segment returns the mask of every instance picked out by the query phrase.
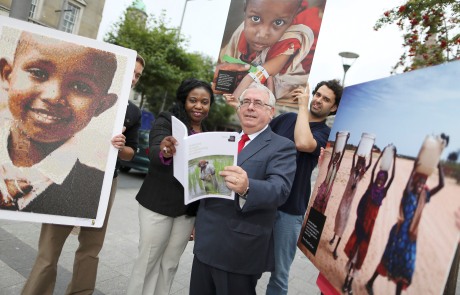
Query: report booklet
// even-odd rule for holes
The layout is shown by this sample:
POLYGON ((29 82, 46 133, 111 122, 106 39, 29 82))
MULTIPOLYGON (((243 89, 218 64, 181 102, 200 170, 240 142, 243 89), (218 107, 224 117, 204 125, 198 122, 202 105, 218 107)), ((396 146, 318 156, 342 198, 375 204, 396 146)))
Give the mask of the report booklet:
POLYGON ((188 204, 199 199, 213 197, 234 200, 234 192, 227 188, 224 178, 218 174, 225 168, 223 167, 236 165, 237 161, 237 140, 238 132, 210 132, 200 133, 189 136, 185 125, 179 120, 172 115, 172 132, 173 136, 178 142, 173 160, 174 175, 184 188, 184 204, 188 204))

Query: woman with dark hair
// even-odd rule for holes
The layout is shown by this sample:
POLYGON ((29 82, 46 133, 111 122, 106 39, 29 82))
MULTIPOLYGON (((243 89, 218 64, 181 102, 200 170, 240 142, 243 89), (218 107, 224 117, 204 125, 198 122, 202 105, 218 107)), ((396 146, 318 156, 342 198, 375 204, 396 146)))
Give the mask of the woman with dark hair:
POLYGON ((195 79, 187 79, 182 82, 176 93, 176 104, 167 112, 160 113, 150 132, 149 145, 149 155, 150 161, 149 170, 139 191, 136 198, 139 203, 139 222, 140 226, 139 255, 135 262, 128 287, 128 294, 169 294, 173 279, 177 270, 179 260, 191 235, 198 206, 197 202, 184 206, 184 192, 183 187, 173 175, 172 158, 175 152, 176 139, 172 136, 171 116, 175 116, 187 126, 189 136, 190 135, 206 131, 202 121, 207 117, 211 105, 214 101, 214 97, 211 87, 208 83, 195 79))

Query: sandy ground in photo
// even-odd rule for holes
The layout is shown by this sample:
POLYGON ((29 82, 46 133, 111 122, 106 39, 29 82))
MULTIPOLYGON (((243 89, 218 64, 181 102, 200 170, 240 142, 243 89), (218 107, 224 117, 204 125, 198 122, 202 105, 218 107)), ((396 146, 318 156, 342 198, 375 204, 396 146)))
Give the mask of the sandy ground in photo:
MULTIPOLYGON (((402 294, 441 294, 445 284, 458 240, 459 232, 455 225, 454 213, 456 209, 460 207, 460 187, 453 179, 445 177, 445 187, 435 195, 425 206, 419 226, 417 242, 416 265, 411 285, 402 294)), ((314 257, 305 247, 299 247, 306 255, 337 289, 340 289, 344 282, 346 274, 345 266, 348 260, 343 250, 354 228, 356 217, 356 211, 359 201, 363 195, 370 181, 373 166, 379 155, 378 153, 373 153, 373 163, 359 184, 351 208, 349 219, 341 242, 338 248, 338 259, 334 260, 332 254, 335 245, 328 245, 334 233, 335 216, 347 182, 352 163, 353 151, 346 150, 339 169, 325 213, 326 221, 316 255, 314 257)), ((397 158, 395 177, 386 197, 383 202, 376 220, 368 251, 362 267, 353 282, 353 294, 367 294, 364 285, 374 272, 379 263, 387 242, 391 228, 396 222, 401 198, 411 172, 414 162, 406 159, 397 158)), ((374 284, 374 294, 395 294, 396 284, 379 275, 374 284)), ((317 188, 325 178, 332 149, 327 149, 325 154, 310 201, 310 206, 316 196, 317 188)), ((438 185, 438 174, 436 170, 430 177, 427 182, 430 189, 438 185)))

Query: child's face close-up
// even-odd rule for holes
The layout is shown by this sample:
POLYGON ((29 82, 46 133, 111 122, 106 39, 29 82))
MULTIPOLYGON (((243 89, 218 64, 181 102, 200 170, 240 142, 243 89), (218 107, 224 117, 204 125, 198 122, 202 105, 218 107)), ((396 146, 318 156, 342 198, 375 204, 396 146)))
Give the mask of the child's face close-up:
POLYGON ((284 33, 289 27, 296 14, 298 7, 298 0, 247 0, 245 12, 244 29, 245 36, 249 47, 249 52, 259 52, 273 45, 278 42, 284 33))
POLYGON ((107 109, 106 100, 115 99, 112 104, 116 101, 116 96, 107 94, 114 72, 113 67, 108 69, 97 62, 99 51, 94 49, 69 43, 57 42, 51 42, 47 40, 36 40, 31 36, 22 40, 27 42, 23 49, 17 51, 10 73, 6 75, 9 85, 9 104, 10 110, 20 130, 33 140, 41 142, 57 142, 66 140, 85 127, 93 117, 101 113, 103 109, 107 109))

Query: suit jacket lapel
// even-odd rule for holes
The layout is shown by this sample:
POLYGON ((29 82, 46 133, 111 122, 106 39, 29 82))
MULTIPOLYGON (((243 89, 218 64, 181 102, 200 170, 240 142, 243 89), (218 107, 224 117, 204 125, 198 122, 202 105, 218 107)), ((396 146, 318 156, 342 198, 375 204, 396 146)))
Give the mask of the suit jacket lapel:
POLYGON ((268 145, 271 140, 271 128, 268 126, 265 130, 254 139, 249 142, 238 155, 237 164, 239 166, 241 166, 244 162, 255 154, 266 146, 268 145))

